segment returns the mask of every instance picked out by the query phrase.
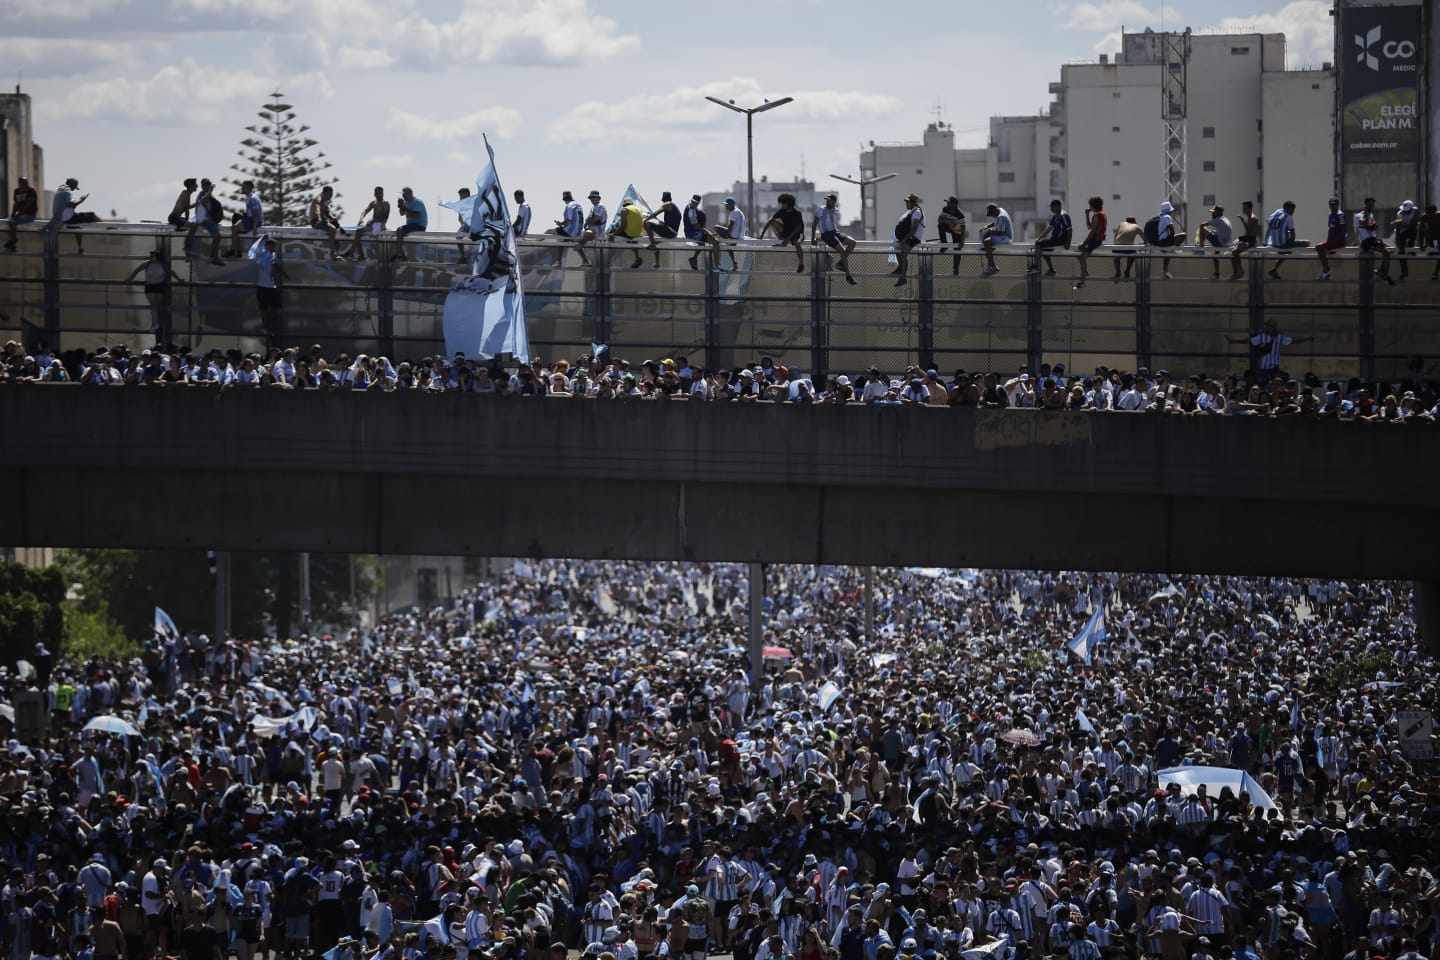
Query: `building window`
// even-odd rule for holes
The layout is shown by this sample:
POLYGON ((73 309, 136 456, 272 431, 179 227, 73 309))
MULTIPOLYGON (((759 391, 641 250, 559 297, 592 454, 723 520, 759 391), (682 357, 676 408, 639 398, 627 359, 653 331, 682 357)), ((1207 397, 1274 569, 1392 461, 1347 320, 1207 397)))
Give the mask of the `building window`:
POLYGON ((1014 183, 1016 179, 1016 175, 1012 172, 1001 172, 998 176, 999 183, 1014 183))
POLYGON ((1312 84, 1312 90, 1319 90, 1321 89, 1321 85, 1317 83, 1313 83, 1315 84, 1312 84))
POLYGON ((1202 138, 1207 139, 1214 139, 1216 134, 1214 126, 1206 126, 1202 128, 1202 138))
POLYGON ((923 175, 923 170, 918 168, 917 168, 915 172, 917 176, 923 175))
POLYGON ((1112 200, 1117 201, 1121 200, 1121 194, 1112 194, 1112 200))
POLYGON ((1118 167, 1122 164, 1120 160, 1112 160, 1112 166, 1118 167))
POLYGON ((1112 126, 1112 132, 1117 133, 1119 133, 1121 130, 1120 126, 1116 125, 1118 126, 1112 126))
POLYGON ((1251 49, 1247 46, 1237 46, 1231 48, 1231 56, 1244 56, 1249 55, 1251 49))
POLYGON ((1121 92, 1116 91, 1112 93, 1112 99, 1121 99, 1121 92))
POLYGON ((1263 169, 1263 156, 1261 157, 1257 157, 1257 169, 1263 169))
POLYGON ((1215 172, 1216 166, 1216 162, 1212 160, 1205 160, 1202 165, 1202 172, 1215 172))
POLYGON ((1216 204, 1216 194, 1205 194, 1202 201, 1203 205, 1208 208, 1214 207, 1216 204))

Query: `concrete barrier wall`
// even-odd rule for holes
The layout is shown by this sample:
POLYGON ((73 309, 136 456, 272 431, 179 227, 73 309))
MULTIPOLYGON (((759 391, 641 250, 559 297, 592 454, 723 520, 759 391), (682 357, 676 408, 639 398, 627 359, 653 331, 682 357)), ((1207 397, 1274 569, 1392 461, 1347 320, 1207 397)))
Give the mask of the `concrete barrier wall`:
POLYGON ((490 399, 464 395, 405 395, 31 387, 0 391, 6 442, 0 455, 0 542, 15 545, 209 546, 213 548, 924 564, 1422 577, 1433 574, 1433 539, 1440 526, 1440 435, 1432 428, 1294 420, 896 408, 806 408, 649 402, 490 399))

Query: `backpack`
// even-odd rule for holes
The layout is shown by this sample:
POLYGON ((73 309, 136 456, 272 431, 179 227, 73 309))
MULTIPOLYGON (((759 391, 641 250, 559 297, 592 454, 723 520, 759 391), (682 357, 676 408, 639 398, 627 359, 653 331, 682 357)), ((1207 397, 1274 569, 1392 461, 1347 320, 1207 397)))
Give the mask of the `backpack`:
POLYGON ((1157 244, 1161 242, 1160 231, 1160 216, 1157 215, 1146 221, 1143 227, 1143 235, 1147 244, 1157 244))
POLYGON ((1064 247, 1068 249, 1071 246, 1073 234, 1073 224, 1069 214, 1062 214, 1063 229, 1058 238, 1064 247))
POLYGON ((219 201, 211 194, 206 201, 207 212, 212 220, 219 222, 223 217, 223 209, 219 201))

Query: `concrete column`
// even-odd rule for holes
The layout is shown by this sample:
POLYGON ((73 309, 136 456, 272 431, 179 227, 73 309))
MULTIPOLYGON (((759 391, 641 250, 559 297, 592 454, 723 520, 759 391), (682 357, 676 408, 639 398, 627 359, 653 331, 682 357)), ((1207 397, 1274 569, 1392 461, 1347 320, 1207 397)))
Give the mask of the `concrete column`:
POLYGON ((1433 656, 1440 656, 1440 580, 1430 580, 1413 582, 1416 626, 1428 652, 1433 656))
POLYGON ((764 675, 763 652, 763 602, 765 589, 764 578, 764 565, 760 563, 749 563, 749 645, 752 691, 758 694, 761 688, 764 675))
POLYGON ((214 617, 214 633, 212 639, 218 644, 224 641, 228 633, 228 586, 229 556, 227 551, 216 551, 214 568, 215 590, 214 617))

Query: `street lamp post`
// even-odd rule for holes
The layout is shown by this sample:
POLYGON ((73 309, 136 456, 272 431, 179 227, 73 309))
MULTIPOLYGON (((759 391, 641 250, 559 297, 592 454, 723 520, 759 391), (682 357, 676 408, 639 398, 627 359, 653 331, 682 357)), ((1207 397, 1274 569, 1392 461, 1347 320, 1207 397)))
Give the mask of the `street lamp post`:
MULTIPOLYGON (((892 172, 869 178, 861 178, 857 179, 835 174, 829 175, 833 178, 859 187, 860 192, 862 228, 865 224, 864 213, 864 204, 866 187, 896 177, 898 173, 892 172)), ((876 220, 878 231, 878 211, 877 209, 876 220)))
POLYGON ((745 216, 753 219, 756 215, 754 203, 753 138, 753 115, 764 112, 793 102, 793 98, 787 96, 774 101, 767 100, 760 105, 748 108, 737 106, 733 100, 724 100, 711 96, 706 96, 706 99, 727 109, 745 115, 746 119, 747 145, 747 205, 745 216))

